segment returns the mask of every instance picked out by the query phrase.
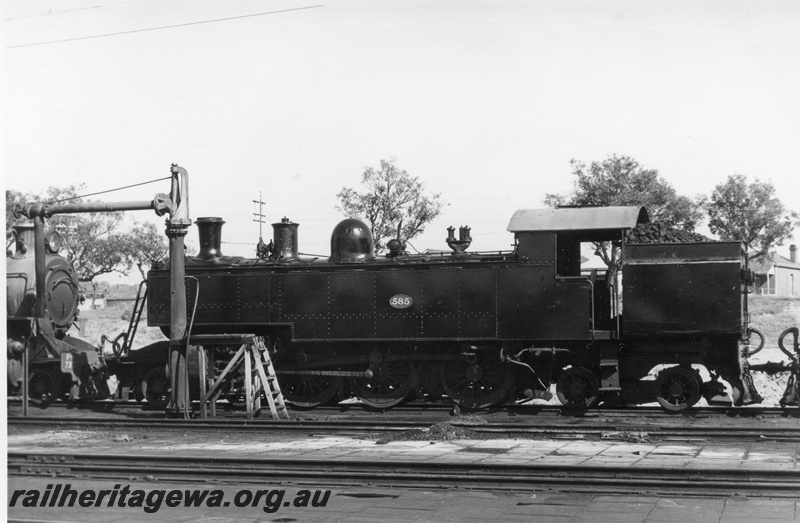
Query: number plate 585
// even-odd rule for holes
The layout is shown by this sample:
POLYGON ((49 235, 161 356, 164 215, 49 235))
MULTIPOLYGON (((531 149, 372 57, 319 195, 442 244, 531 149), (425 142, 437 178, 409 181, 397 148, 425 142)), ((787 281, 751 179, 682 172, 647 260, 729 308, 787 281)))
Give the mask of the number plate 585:
POLYGON ((389 303, 393 308, 400 309, 410 308, 413 304, 413 300, 410 296, 403 294, 397 294, 390 298, 389 303))

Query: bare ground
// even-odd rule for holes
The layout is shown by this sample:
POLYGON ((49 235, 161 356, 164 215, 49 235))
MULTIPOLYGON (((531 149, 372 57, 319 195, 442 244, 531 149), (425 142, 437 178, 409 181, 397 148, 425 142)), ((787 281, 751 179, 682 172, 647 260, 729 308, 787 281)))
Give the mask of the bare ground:
MULTIPOLYGON (((109 308, 83 311, 80 312, 79 328, 82 324, 84 329, 74 328, 68 333, 72 336, 80 338, 96 346, 100 346, 103 334, 112 340, 119 334, 127 331, 130 317, 130 309, 109 308)), ((139 325, 135 336, 133 349, 143 347, 157 341, 167 339, 159 328, 147 326, 146 317, 143 317, 139 325)), ((106 342, 104 348, 105 353, 110 353, 110 343, 106 342)))
MULTIPOLYGON (((751 316, 751 327, 756 328, 765 335, 765 348, 750 359, 753 364, 769 362, 788 362, 789 358, 778 348, 778 339, 782 332, 789 327, 800 327, 800 298, 751 295, 749 301, 749 308, 751 316)), ((772 375, 760 372, 754 372, 753 377, 756 387, 764 398, 763 406, 777 406, 784 392, 789 376, 788 372, 772 375)), ((784 346, 791 351, 793 338, 789 336, 784 341, 784 346)))

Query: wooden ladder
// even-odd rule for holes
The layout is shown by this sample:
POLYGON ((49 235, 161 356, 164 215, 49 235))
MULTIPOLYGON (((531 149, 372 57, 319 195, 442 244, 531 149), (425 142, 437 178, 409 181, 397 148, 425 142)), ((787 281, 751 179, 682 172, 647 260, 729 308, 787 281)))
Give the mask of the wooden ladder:
POLYGON ((209 407, 211 416, 216 416, 215 403, 223 391, 223 384, 232 380, 244 363, 245 400, 247 419, 252 419, 254 412, 260 411, 262 391, 268 403, 273 419, 278 420, 288 420, 289 416, 271 358, 262 338, 251 334, 232 335, 200 335, 192 336, 192 341, 203 348, 198 352, 200 359, 200 418, 206 418, 206 408, 209 407), (240 345, 238 350, 228 363, 223 371, 214 379, 215 368, 213 347, 218 345, 240 345), (207 375, 213 382, 206 391, 207 375))
MULTIPOLYGON (((277 420, 284 419, 288 420, 289 416, 271 358, 262 337, 255 337, 253 342, 250 346, 254 366, 256 370, 254 388, 251 396, 248 390, 251 380, 246 378, 251 376, 250 363, 250 358, 245 358, 245 369, 246 377, 245 384, 248 407, 253 406, 257 412, 261 407, 261 392, 263 391, 268 403, 273 419, 277 420)), ((248 409, 248 420, 252 415, 252 410, 248 409)))

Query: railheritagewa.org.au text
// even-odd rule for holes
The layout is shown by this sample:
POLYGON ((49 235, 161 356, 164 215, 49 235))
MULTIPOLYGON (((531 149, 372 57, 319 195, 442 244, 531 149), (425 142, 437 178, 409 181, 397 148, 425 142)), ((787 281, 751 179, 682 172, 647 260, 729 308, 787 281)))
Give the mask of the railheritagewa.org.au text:
POLYGON ((129 485, 116 484, 110 489, 78 489, 67 483, 62 484, 49 484, 43 489, 21 489, 9 491, 9 508, 19 507, 26 508, 79 508, 83 509, 100 508, 139 509, 147 513, 156 513, 164 507, 175 508, 221 508, 230 507, 243 508, 247 507, 258 508, 267 513, 274 513, 283 507, 305 508, 310 507, 325 507, 330 499, 331 490, 299 490, 295 493, 287 495, 287 491, 283 489, 241 489, 232 493, 217 489, 143 489, 129 485))

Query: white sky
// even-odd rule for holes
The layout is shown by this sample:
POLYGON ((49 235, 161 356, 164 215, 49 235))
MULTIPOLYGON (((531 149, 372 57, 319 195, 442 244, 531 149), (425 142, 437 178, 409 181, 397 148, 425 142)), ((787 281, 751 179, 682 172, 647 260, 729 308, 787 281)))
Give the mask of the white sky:
MULTIPOLYGON (((707 194, 734 172, 773 182, 786 205, 799 212, 796 169, 800 162, 800 4, 792 1, 576 1, 492 2, 198 1, 188 2, 76 0, 46 1, 4 1, 6 188, 42 192, 49 186, 85 182, 87 193, 168 176, 171 162, 184 166, 190 174, 190 216, 223 216, 223 241, 255 244, 258 234, 252 201, 262 192, 267 205, 265 237, 271 237, 271 224, 286 215, 300 224, 300 252, 327 254, 331 229, 342 217, 334 209, 336 193, 344 186, 357 186, 364 167, 395 156, 397 166, 420 178, 449 205, 414 246, 445 249, 446 226, 471 225, 474 250, 508 249, 513 237, 504 230, 514 210, 541 206, 545 193, 571 190, 571 157, 588 163, 615 154, 632 156, 647 168, 656 168, 683 195, 707 194), (321 7, 262 15, 270 12, 317 5, 321 7)), ((99 197, 107 201, 150 200, 156 192, 168 192, 168 181, 99 197)), ((224 254, 253 256, 251 245, 225 244, 224 254)), ((163 222, 152 214, 141 211, 135 218, 163 222)))

